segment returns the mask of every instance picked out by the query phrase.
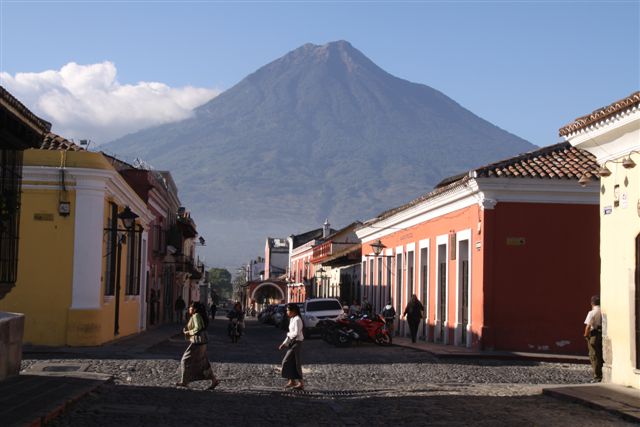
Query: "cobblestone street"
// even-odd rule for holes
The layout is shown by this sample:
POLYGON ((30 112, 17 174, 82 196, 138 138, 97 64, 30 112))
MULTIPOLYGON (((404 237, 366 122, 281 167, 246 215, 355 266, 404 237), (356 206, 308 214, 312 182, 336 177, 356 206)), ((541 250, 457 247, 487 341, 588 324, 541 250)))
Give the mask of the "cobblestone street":
POLYGON ((238 344, 231 344, 225 334, 226 320, 219 319, 210 328, 209 357, 221 384, 215 391, 205 391, 206 383, 193 383, 188 390, 175 388, 180 357, 186 345, 180 334, 133 356, 123 351, 69 354, 28 353, 22 363, 25 370, 37 363, 55 363, 82 366, 88 371, 113 375, 114 381, 75 404, 70 411, 52 422, 54 426, 88 425, 105 426, 144 425, 302 425, 474 425, 526 425, 591 426, 628 425, 625 421, 606 412, 541 395, 541 387, 553 384, 572 384, 589 382, 590 374, 587 365, 514 361, 472 360, 437 360, 425 352, 395 346, 388 348, 367 344, 346 348, 334 348, 317 337, 305 341, 303 356, 306 388, 304 392, 285 391, 278 367, 283 353, 276 349, 285 332, 249 319, 247 333, 238 344))

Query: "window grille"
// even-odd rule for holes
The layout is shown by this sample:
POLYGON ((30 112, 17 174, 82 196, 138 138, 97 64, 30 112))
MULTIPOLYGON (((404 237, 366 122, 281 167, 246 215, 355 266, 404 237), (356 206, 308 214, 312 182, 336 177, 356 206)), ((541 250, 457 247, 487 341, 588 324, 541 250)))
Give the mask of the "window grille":
POLYGON ((1 176, 0 185, 0 284, 9 284, 12 288, 17 279, 19 224, 20 199, 22 162, 22 151, 18 150, 2 149, 0 153, 0 172, 1 176))

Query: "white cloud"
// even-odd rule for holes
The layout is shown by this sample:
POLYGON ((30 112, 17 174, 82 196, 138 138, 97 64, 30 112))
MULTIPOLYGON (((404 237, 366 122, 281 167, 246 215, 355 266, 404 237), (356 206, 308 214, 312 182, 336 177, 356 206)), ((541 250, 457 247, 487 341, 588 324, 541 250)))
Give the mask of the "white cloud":
POLYGON ((5 72, 0 72, 0 84, 38 116, 52 123, 52 131, 66 138, 81 139, 90 139, 96 143, 104 143, 129 133, 152 126, 189 118, 194 108, 206 102, 219 94, 219 90, 191 87, 171 88, 165 84, 156 82, 139 82, 135 84, 120 84, 117 80, 117 70, 114 64, 110 62, 87 65, 80 65, 72 62, 64 66, 59 70, 49 70, 37 73, 17 73, 13 76, 5 72))

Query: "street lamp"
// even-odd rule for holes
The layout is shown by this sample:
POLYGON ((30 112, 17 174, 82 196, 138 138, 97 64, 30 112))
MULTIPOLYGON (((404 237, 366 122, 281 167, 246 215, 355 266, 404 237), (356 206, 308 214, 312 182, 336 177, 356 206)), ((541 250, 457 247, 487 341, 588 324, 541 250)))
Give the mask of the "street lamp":
POLYGON ((378 256, 381 254, 382 250, 386 248, 386 246, 382 243, 380 239, 378 239, 373 243, 371 244, 372 250, 373 250, 375 255, 378 256))
MULTIPOLYGON (((383 244, 379 238, 372 243, 370 245, 374 253, 374 258, 387 258, 387 269, 389 269, 388 260, 393 258, 393 255, 381 255, 383 250, 387 247, 383 244)), ((389 302, 392 296, 391 293, 391 283, 387 283, 388 297, 389 302)), ((364 256, 370 256, 369 254, 364 256)), ((373 281, 373 278, 369 279, 373 281)))
POLYGON ((319 297, 323 297, 321 290, 323 285, 324 278, 326 277, 324 275, 325 271, 322 267, 316 271, 316 275, 318 273, 320 273, 319 278, 320 278, 320 282, 318 286, 318 295, 319 297))
MULTIPOLYGON (((121 284, 121 264, 122 246, 126 241, 126 233, 134 233, 135 221, 138 217, 127 205, 125 209, 120 213, 117 216, 122 222, 125 228, 124 229, 118 228, 114 231, 123 233, 117 240, 116 271, 115 302, 115 304, 114 336, 119 334, 119 299, 121 284)), ((113 231, 110 228, 109 231, 113 231)))

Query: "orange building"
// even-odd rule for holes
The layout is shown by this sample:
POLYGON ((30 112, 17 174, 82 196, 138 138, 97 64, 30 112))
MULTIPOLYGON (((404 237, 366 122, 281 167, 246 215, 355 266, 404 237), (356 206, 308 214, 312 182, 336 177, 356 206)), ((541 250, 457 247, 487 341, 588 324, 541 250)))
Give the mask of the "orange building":
MULTIPOLYGON (((431 192, 366 222, 357 234, 362 241, 362 272, 363 294, 371 301, 392 301, 399 318, 412 294, 416 294, 425 306, 425 318, 419 330, 421 339, 431 342, 489 350, 506 350, 573 354, 585 352, 582 324, 586 307, 583 303, 599 290, 599 242, 593 231, 598 229, 598 181, 593 181, 582 187, 577 182, 585 171, 595 171, 598 167, 593 156, 566 143, 561 143, 476 169, 444 180, 431 192)), ((399 322, 395 330, 403 336, 409 332, 405 322, 399 322)))

